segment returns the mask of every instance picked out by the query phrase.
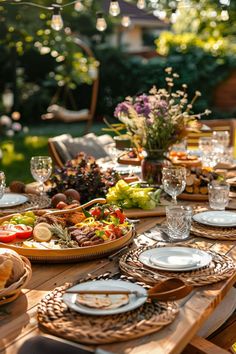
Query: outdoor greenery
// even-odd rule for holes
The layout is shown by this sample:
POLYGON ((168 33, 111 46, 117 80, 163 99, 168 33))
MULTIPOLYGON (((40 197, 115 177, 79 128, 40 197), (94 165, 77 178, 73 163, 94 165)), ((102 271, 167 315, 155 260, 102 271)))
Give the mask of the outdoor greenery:
MULTIPOLYGON (((30 158, 35 155, 48 155, 48 138, 57 135, 63 134, 65 131, 75 137, 82 136, 84 132, 84 123, 67 125, 62 123, 43 125, 30 128, 29 132, 26 136, 22 133, 12 139, 3 138, 0 142, 0 149, 2 149, 3 156, 0 162, 0 169, 5 172, 7 179, 7 184, 14 180, 21 180, 24 182, 32 182, 33 178, 30 172, 30 158)), ((103 134, 102 128, 106 125, 100 124, 94 124, 91 131, 98 135, 103 134)))

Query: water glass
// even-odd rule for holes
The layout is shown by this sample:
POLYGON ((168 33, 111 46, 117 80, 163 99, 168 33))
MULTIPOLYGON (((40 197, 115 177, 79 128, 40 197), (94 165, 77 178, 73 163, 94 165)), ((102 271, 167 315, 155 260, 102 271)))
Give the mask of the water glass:
POLYGON ((30 163, 31 173, 34 179, 38 182, 39 182, 39 190, 41 195, 44 194, 44 182, 46 182, 50 176, 52 171, 52 159, 48 156, 34 156, 33 158, 32 156, 30 163))
POLYGON ((230 139, 229 132, 227 131, 213 131, 213 135, 212 133, 213 139, 217 141, 217 144, 222 145, 225 150, 229 145, 230 139))
POLYGON ((198 142, 199 149, 202 153, 206 154, 211 152, 212 150, 212 138, 210 137, 200 137, 199 140, 199 144, 198 142))
POLYGON ((176 167, 170 166, 172 167, 164 167, 162 171, 162 182, 164 190, 167 194, 171 195, 172 199, 176 205, 177 201, 176 197, 184 191, 186 184, 186 168, 182 167, 176 167))
POLYGON ((168 206, 167 205, 166 210, 167 232, 170 239, 177 240, 183 240, 189 237, 191 225, 192 215, 192 208, 189 206, 176 206, 171 205, 173 206, 168 206))
POLYGON ((209 204, 211 209, 218 210, 225 210, 225 208, 228 204, 229 200, 229 194, 230 186, 227 182, 223 182, 213 181, 208 184, 208 190, 209 204))
POLYGON ((5 175, 3 171, 0 171, 0 200, 3 196, 5 191, 6 183, 5 175))

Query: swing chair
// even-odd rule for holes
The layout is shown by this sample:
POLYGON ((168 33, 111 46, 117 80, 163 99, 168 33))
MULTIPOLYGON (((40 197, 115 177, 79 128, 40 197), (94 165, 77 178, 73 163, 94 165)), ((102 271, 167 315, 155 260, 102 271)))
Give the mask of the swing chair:
MULTIPOLYGON (((40 117, 44 120, 56 120, 61 121, 67 123, 72 123, 76 122, 87 121, 87 124, 85 129, 85 133, 88 132, 92 124, 96 108, 98 92, 99 81, 98 72, 98 68, 92 84, 90 104, 89 108, 84 109, 80 110, 70 110, 58 105, 57 103, 60 96, 64 93, 64 98, 67 98, 74 109, 76 106, 73 95, 67 85, 63 86, 64 87, 59 87, 56 93, 52 99, 50 105, 47 110, 47 113, 40 117)), ((85 43, 78 38, 74 38, 74 42, 81 48, 88 57, 94 58, 93 52, 91 50, 85 43)))

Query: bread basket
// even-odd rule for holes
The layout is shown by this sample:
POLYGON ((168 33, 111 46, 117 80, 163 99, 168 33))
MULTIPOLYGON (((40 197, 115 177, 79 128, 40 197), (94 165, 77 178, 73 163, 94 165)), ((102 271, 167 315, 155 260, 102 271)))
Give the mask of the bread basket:
POLYGON ((7 287, 2 289, 0 289, 0 306, 9 303, 13 301, 20 295, 21 291, 26 285, 30 279, 32 275, 32 271, 30 261, 25 257, 24 256, 20 256, 22 260, 24 263, 24 274, 15 282, 11 284, 7 287))

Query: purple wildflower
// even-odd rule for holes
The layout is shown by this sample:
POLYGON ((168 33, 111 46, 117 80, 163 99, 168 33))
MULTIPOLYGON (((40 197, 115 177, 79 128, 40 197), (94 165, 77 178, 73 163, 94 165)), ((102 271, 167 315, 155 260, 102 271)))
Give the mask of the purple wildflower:
POLYGON ((147 119, 151 111, 151 108, 149 102, 148 96, 144 94, 140 95, 141 96, 136 97, 134 107, 137 113, 141 115, 144 115, 147 119))
POLYGON ((114 115, 117 118, 119 118, 120 114, 128 114, 129 108, 129 104, 125 102, 121 102, 123 103, 118 104, 115 110, 114 115))

